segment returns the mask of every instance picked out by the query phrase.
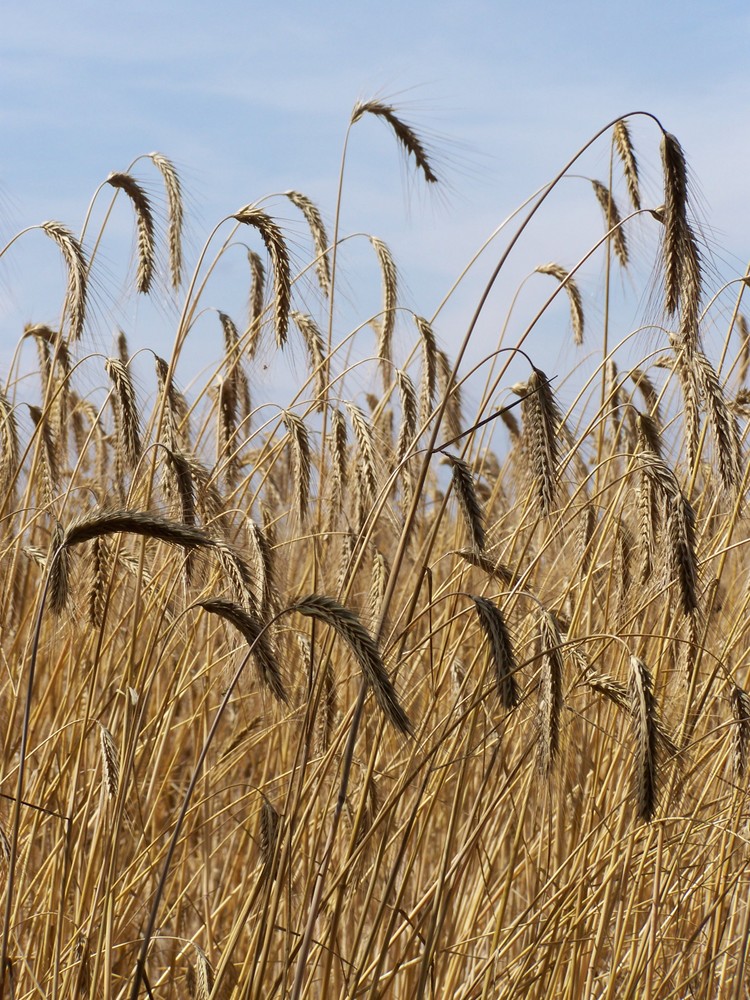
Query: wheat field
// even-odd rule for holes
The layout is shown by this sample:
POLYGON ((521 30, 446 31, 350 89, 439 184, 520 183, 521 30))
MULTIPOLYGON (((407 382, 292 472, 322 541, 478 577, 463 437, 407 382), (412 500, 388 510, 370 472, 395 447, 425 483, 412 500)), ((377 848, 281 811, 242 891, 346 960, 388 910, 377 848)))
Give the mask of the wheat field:
MULTIPOLYGON (((750 331, 742 313, 743 274, 716 289, 680 142, 649 116, 651 147, 634 150, 631 120, 610 122, 497 230, 482 260, 493 259, 458 336, 404 305, 396 254, 376 235, 360 235, 379 287, 379 309, 361 314, 344 268, 350 236, 339 231, 344 166, 332 226, 311 199, 294 190, 229 212, 192 262, 184 251, 183 187, 170 159, 155 153, 106 178, 96 196, 129 207, 135 237, 132 296, 174 295, 180 310, 169 357, 156 356, 133 330, 119 334, 109 357, 92 346, 89 324, 108 212, 98 233, 49 220, 36 227, 59 250, 67 281, 58 325, 27 325, 0 397, 2 716, 0 863, 3 909, 0 979, 8 997, 383 998, 740 998, 748 995, 750 690, 745 438, 750 418, 750 331), (599 215, 582 260, 540 263, 528 279, 544 298, 526 314, 523 298, 493 344, 478 335, 486 303, 523 236, 592 146, 609 157, 609 181, 585 180, 599 215), (657 234, 643 330, 615 339, 615 288, 631 267, 632 235, 641 223, 657 234), (231 316, 209 297, 208 279, 239 246, 246 257, 246 314, 231 316), (183 369, 187 345, 207 312, 223 345, 200 381, 183 369), (546 371, 535 327, 554 311, 570 344, 571 371, 546 371), (286 366, 288 393, 261 402, 257 374, 269 364, 286 366), (660 176, 661 200, 647 204, 641 189, 641 163, 660 176), (590 259, 599 267, 596 291, 578 281, 590 259), (306 234, 291 243, 284 222, 294 215, 306 234)), ((439 158, 395 106, 372 100, 354 106, 344 148, 353 146, 362 121, 379 120, 385 141, 398 143, 417 184, 440 188, 439 158)))

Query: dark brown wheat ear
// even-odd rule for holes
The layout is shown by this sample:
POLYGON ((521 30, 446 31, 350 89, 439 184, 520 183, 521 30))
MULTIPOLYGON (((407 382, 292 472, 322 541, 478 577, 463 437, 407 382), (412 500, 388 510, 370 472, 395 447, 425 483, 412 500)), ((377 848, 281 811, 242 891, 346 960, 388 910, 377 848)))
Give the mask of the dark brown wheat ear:
POLYGON ((544 777, 549 776, 560 749, 562 711, 564 706, 563 693, 563 673, 562 640, 555 618, 548 610, 542 609, 540 615, 540 633, 541 663, 537 712, 538 743, 537 748, 537 759, 539 768, 544 777))
POLYGON ((410 721, 399 701, 375 641, 354 613, 333 599, 322 595, 311 594, 294 603, 288 609, 328 624, 347 643, 360 667, 365 681, 374 694, 379 706, 388 720, 403 734, 411 734, 412 728, 410 721))
POLYGON ((254 659, 258 666, 262 681, 281 703, 288 704, 288 697, 282 679, 281 672, 267 633, 263 628, 263 624, 257 616, 238 604, 224 599, 211 599, 198 602, 199 607, 226 620, 238 631, 253 649, 254 659))
POLYGON ((622 119, 615 123, 613 130, 614 145, 622 164, 630 201, 635 211, 640 210, 641 206, 638 166, 628 124, 622 119))
POLYGON ((515 708, 519 700, 518 690, 515 676, 518 666, 505 620, 499 608, 490 599, 472 595, 480 624, 489 644, 494 668, 496 689, 502 706, 507 710, 515 708))
POLYGON ((393 106, 376 100, 365 102, 358 102, 354 107, 351 118, 352 124, 357 123, 366 113, 375 116, 388 123, 406 154, 413 156, 416 164, 428 183, 438 183, 438 178, 433 169, 425 146, 413 128, 406 123, 396 112, 393 106))
POLYGON ((522 414, 524 450, 529 460, 529 469, 533 491, 540 504, 541 512, 546 515, 551 512, 555 496, 559 450, 557 432, 561 422, 561 416, 554 398, 549 380, 541 370, 535 369, 527 382, 513 386, 513 391, 522 397, 521 410, 522 414))
POLYGON ((656 752, 657 736, 655 700, 653 694, 651 674, 644 662, 634 655, 630 657, 630 684, 629 689, 635 746, 635 777, 637 810, 640 818, 646 822, 653 818, 657 804, 657 769, 656 752))
POLYGON ((451 467, 453 488, 457 498, 460 511, 463 517, 468 535, 475 550, 481 552, 485 546, 484 514, 476 492, 474 480, 471 470, 466 462, 457 456, 445 453, 445 457, 451 467))

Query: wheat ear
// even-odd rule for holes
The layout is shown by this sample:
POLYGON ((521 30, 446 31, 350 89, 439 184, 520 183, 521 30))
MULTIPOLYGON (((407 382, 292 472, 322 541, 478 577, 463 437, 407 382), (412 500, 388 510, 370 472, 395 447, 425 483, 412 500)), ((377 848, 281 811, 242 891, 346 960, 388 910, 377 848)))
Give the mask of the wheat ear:
POLYGON ((723 487, 728 496, 735 496, 742 480, 740 435, 736 423, 727 406, 717 373, 706 356, 701 351, 695 351, 693 356, 696 367, 697 383, 706 408, 715 443, 715 457, 723 487))
POLYGON ((380 361, 384 380, 387 384, 390 378, 390 371, 392 360, 392 340, 396 317, 398 277, 396 267, 390 251, 384 242, 371 235, 369 238, 380 264, 382 285, 382 316, 378 326, 378 342, 376 350, 377 357, 380 361))
POLYGON ((81 244, 66 227, 56 221, 49 221, 42 224, 41 228, 58 246, 65 262, 67 270, 67 280, 66 303, 70 320, 70 329, 69 338, 72 343, 80 339, 83 329, 85 319, 87 292, 87 261, 81 244))
POLYGON ((742 780, 747 773, 748 761, 748 748, 750 748, 750 695, 742 688, 734 683, 730 693, 730 700, 733 719, 735 724, 732 731, 733 764, 735 774, 738 780, 742 780))
POLYGON ((622 164, 628 192, 634 211, 640 210, 641 206, 638 165, 627 122, 622 119, 615 123, 613 130, 614 145, 622 164))
POLYGON ((563 676, 562 641, 556 621, 549 611, 541 609, 540 620, 541 666, 537 714, 537 724, 539 733, 537 759, 540 771, 546 776, 550 774, 560 748, 561 718, 564 705, 563 694, 563 676))
POLYGON ((415 387, 408 373, 401 369, 396 369, 396 380, 398 388, 401 413, 396 448, 396 461, 400 466, 416 438, 418 421, 418 402, 415 387))
POLYGON ((125 464, 132 472, 141 456, 141 443, 137 400, 129 370, 119 359, 109 358, 105 362, 105 368, 113 384, 112 402, 115 419, 115 438, 116 474, 118 481, 122 482, 125 464))
POLYGON ((52 613, 58 615, 66 608, 70 597, 70 579, 69 553, 65 543, 65 533, 61 523, 56 521, 51 537, 47 561, 49 577, 49 606, 52 613))
POLYGON ((414 316, 420 336, 422 345, 422 376, 420 386, 420 423, 426 424, 434 408, 437 383, 437 355, 438 351, 435 334, 429 322, 422 317, 414 316))
POLYGON ((18 471, 19 455, 18 435, 14 409, 4 393, 0 391, 0 482, 3 491, 7 491, 13 484, 18 471))
POLYGON ((263 795, 263 800, 260 821, 260 848, 263 864, 262 881, 275 877, 278 860, 277 851, 280 827, 280 816, 270 801, 263 795))
POLYGON ((129 173, 111 173, 107 179, 107 183, 114 188, 123 191, 131 201, 136 219, 138 238, 138 264, 136 276, 136 287, 140 293, 145 294, 149 292, 153 280, 155 260, 155 243, 153 215, 149 200, 143 188, 129 173))
POLYGON ((311 478, 311 463, 309 437, 306 425, 300 417, 290 411, 284 411, 283 420, 288 432, 294 463, 294 481, 295 509, 300 521, 304 522, 307 515, 311 478))
POLYGON ((102 765, 103 782, 110 800, 116 798, 119 786, 120 769, 119 754, 113 737, 109 729, 99 722, 99 738, 102 765))
POLYGON ((313 240, 316 256, 316 270, 321 290, 326 297, 330 297, 331 283, 330 263, 327 254, 329 244, 326 230, 319 209, 308 197, 296 191, 291 190, 286 192, 286 196, 303 214, 310 230, 313 240))
POLYGON ((480 624, 490 646, 494 669, 496 689, 502 705, 507 711, 517 706, 519 698, 515 675, 518 667, 505 620, 499 608, 491 601, 483 597, 472 595, 480 624))
POLYGON ((630 657, 630 684, 629 689, 635 746, 635 777, 637 809, 639 817, 647 822, 653 818, 657 803, 657 770, 656 751, 657 735, 655 701, 653 696, 651 675, 644 662, 634 655, 630 657))
POLYGON ((327 386, 326 380, 325 349, 323 336, 313 318, 309 315, 293 310, 291 317, 301 334, 305 344, 310 362, 317 384, 317 401, 318 409, 322 412, 325 406, 325 402, 327 386))
POLYGON ((225 341, 225 358, 228 376, 232 383, 235 397, 235 404, 242 419, 247 419, 251 411, 249 386, 247 377, 241 361, 241 349, 239 335, 235 324, 229 315, 220 311, 219 316, 225 341))
POLYGON ((58 451, 54 438, 49 415, 33 404, 28 404, 28 408, 36 429, 40 435, 42 443, 42 491, 45 504, 50 504, 54 498, 59 481, 58 451))
POLYGON ((182 278, 182 242, 183 220, 183 203, 181 185, 178 174, 172 162, 161 153, 153 152, 149 157, 162 175, 167 198, 168 226, 168 242, 170 273, 172 286, 175 291, 179 289, 182 278))
POLYGON ((557 279, 564 287, 569 299, 571 321, 575 343, 579 346, 583 344, 584 330, 584 317, 582 299, 577 285, 571 274, 560 265, 553 262, 539 266, 535 269, 537 273, 549 275, 557 279))
POLYGON ((612 244, 616 255, 622 267, 626 268, 629 261, 628 248, 620 213, 609 189, 603 184, 597 180, 592 179, 591 183, 596 197, 604 216, 605 223, 611 232, 612 244))
POLYGON ((441 396, 445 401, 444 418, 446 432, 451 440, 460 437, 464 429, 463 425, 461 388, 457 382, 453 370, 453 365, 445 351, 437 350, 437 375, 438 385, 441 396))
POLYGON ((374 499, 377 493, 377 483, 375 449, 372 430, 361 409, 351 402, 344 402, 350 416, 352 427, 358 444, 360 457, 362 462, 363 482, 370 500, 374 499))
POLYGON ((737 321, 737 331, 740 341, 740 346, 738 370, 738 381, 741 387, 746 383, 748 372, 750 368, 750 329, 748 325, 746 317, 742 314, 738 314, 737 321))
POLYGON ((459 509, 463 517, 467 532, 475 549, 481 552, 485 546, 484 512, 477 497, 473 476, 471 470, 466 462, 458 457, 445 453, 445 457, 451 466, 453 487, 458 501, 459 509))
POLYGON ((248 303, 249 316, 248 327, 248 356, 252 358, 256 351, 261 330, 261 323, 264 310, 265 282, 265 269, 260 255, 252 250, 248 250, 248 261, 250 266, 251 280, 248 303))
POLYGON ((398 699, 374 639, 363 626, 355 614, 330 597, 312 594, 294 603, 289 609, 327 624, 346 641, 359 665, 366 683, 374 693, 377 702, 387 719, 403 734, 412 733, 412 726, 398 699))
POLYGON ((238 604, 224 599, 212 599, 197 602, 197 605, 205 610, 222 618, 234 626, 253 650, 254 658, 258 666, 262 680, 280 702, 286 704, 288 699, 282 680, 281 672, 266 632, 257 616, 238 604))
POLYGON ((291 299, 291 269, 288 251, 279 226, 263 211, 252 206, 246 206, 233 216, 241 224, 249 225, 257 229, 265 246, 272 264, 274 279, 274 323, 277 347, 283 348, 286 342, 291 299))
POLYGON ((348 435, 346 419, 339 409, 335 407, 331 414, 331 428, 332 446, 331 451, 333 466, 331 509, 332 513, 341 511, 344 500, 348 451, 347 442, 348 435))
POLYGON ((556 485, 558 454, 557 429, 560 425, 561 419, 549 382, 544 372, 535 368, 527 383, 513 386, 513 390, 522 397, 521 409, 522 413, 524 449, 529 459, 533 488, 540 503, 542 513, 548 515, 552 509, 556 485))
POLYGON ((357 102, 353 110, 351 118, 352 125, 358 121, 366 114, 374 115, 387 123, 393 131, 395 136, 407 155, 413 156, 417 167, 422 173, 426 182, 431 183, 437 183, 438 178, 432 168, 426 148, 416 132, 398 115, 392 106, 375 100, 364 102, 357 102))

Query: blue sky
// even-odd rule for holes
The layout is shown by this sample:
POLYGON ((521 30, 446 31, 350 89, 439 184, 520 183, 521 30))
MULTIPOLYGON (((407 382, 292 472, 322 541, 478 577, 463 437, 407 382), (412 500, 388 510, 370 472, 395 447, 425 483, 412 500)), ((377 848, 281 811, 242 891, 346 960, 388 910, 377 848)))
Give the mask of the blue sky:
MULTIPOLYGON (((700 209, 719 260, 739 269, 750 252, 747 188, 750 14, 743 2, 696 3, 512 2, 454 2, 246 3, 54 3, 45 1, 6 7, 0 43, 1 215, 5 233, 54 217, 79 230, 92 194, 111 170, 124 170, 136 155, 158 149, 174 159, 184 178, 194 250, 217 220, 268 193, 297 187, 315 200, 332 221, 341 144, 354 100, 375 95, 395 102, 432 143, 445 184, 442 198, 425 193, 402 161, 381 122, 361 122, 350 147, 342 217, 343 231, 371 231, 388 242, 400 266, 406 303, 428 316, 471 255, 502 218, 550 177, 592 132, 609 120, 634 109, 652 110, 683 143, 700 193, 700 209)), ((126 294, 133 225, 124 207, 114 215, 102 254, 98 299, 90 324, 91 343, 106 351, 116 324, 126 327, 132 346, 158 343, 168 353, 177 309, 167 298, 153 313, 126 294)), ((0 263, 0 361, 4 364, 26 321, 55 323, 62 274, 39 235, 14 248, 0 263)), ((508 295, 533 265, 552 259, 568 265, 599 235, 597 212, 586 185, 570 181, 520 248, 501 295, 508 295)), ((457 340, 486 274, 486 268, 449 304, 440 333, 447 345, 457 340)), ((243 308, 246 279, 239 260, 229 262, 211 304, 230 312, 243 308)), ((647 191, 659 202, 658 134, 652 126, 635 126, 647 191)), ((605 179, 609 161, 606 142, 588 156, 581 173, 605 179)), ((292 228, 301 243, 303 233, 290 207, 268 202, 292 228)), ((147 179, 158 201, 158 178, 147 179)))

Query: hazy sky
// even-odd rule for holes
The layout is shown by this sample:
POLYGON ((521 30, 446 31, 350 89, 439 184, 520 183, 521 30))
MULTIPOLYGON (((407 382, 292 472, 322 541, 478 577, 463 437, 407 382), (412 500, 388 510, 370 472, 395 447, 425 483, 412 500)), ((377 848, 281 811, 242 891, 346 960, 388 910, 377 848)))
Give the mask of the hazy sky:
MULTIPOLYGON (((599 126, 629 111, 650 110, 682 141, 700 191, 701 212, 718 257, 741 269, 749 250, 747 109, 750 105, 750 12, 745 2, 600 2, 414 2, 241 2, 119 3, 37 0, 29 5, 6 5, 0 37, 1 206, 5 233, 53 217, 79 232, 90 197, 111 170, 124 170, 138 154, 160 149, 178 164, 188 196, 192 245, 197 248, 215 222, 247 203, 293 186, 312 197, 332 221, 342 140, 354 100, 375 95, 394 102, 429 139, 445 182, 443 197, 424 193, 380 122, 361 122, 350 147, 342 215, 343 231, 364 230, 387 240, 402 270, 404 294, 417 310, 429 315, 474 250, 507 214, 550 177, 599 126)), ((177 314, 167 301, 154 317, 125 294, 133 224, 124 208, 112 218, 110 243, 102 247, 98 297, 89 335, 104 349, 116 324, 126 325, 133 347, 157 340, 167 352, 177 314)), ((13 248, 0 264, 0 361, 6 359, 25 321, 54 323, 62 283, 53 252, 38 234, 13 248)), ((548 258, 570 265, 601 232, 589 186, 571 181, 519 252, 514 281, 548 258)), ((657 133, 653 125, 634 126, 647 191, 661 201, 657 133)), ((238 311, 246 295, 244 264, 229 264, 213 306, 238 311)), ((451 303, 441 335, 449 343, 469 312, 472 290, 451 303)), ((610 150, 604 142, 586 160, 586 169, 606 180, 610 150)), ((268 202, 301 243, 303 230, 289 205, 268 202)), ((141 174, 159 201, 158 176, 141 174)))

